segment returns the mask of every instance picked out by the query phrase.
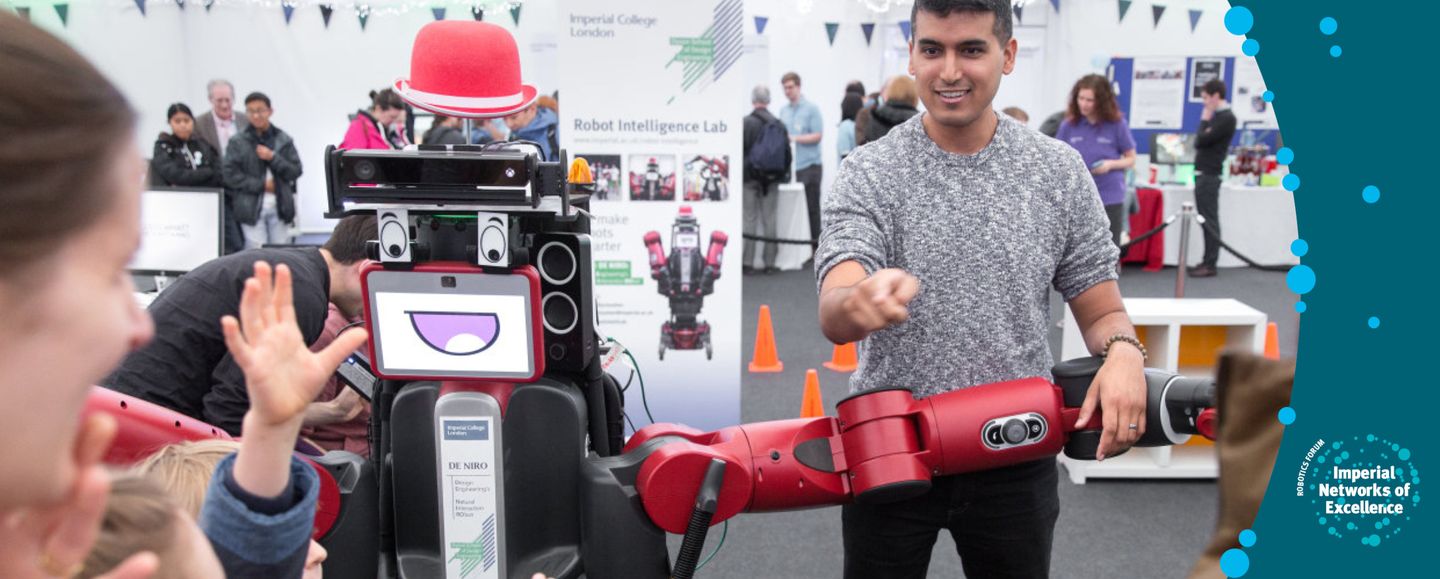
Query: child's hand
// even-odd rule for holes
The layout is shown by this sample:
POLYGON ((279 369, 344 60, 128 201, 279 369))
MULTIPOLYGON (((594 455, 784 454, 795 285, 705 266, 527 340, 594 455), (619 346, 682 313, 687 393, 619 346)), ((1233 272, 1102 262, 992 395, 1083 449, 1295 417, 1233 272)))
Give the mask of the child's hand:
POLYGON ((320 352, 310 352, 297 325, 293 299, 291 273, 286 265, 280 264, 272 276, 269 264, 256 261, 254 276, 246 282, 239 309, 240 321, 229 315, 221 320, 226 342, 237 365, 244 371, 251 405, 250 415, 262 425, 273 426, 299 420, 345 357, 364 344, 369 335, 361 328, 341 333, 330 345, 320 352))

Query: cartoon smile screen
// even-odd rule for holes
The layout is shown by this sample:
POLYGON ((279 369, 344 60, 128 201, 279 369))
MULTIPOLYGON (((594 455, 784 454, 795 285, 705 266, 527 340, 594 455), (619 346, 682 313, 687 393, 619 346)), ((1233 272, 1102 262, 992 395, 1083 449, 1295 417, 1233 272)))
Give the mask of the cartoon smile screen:
POLYGON ((375 335, 376 374, 393 377, 402 376, 468 379, 530 378, 535 374, 535 338, 531 305, 532 280, 526 276, 472 273, 400 272, 379 270, 366 274, 366 290, 370 299, 368 312, 375 335))

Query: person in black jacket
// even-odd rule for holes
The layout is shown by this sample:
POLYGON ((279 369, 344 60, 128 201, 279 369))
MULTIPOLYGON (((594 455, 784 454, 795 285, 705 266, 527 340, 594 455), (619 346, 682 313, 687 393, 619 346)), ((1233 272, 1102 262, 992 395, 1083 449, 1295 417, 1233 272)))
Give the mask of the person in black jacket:
POLYGON ((152 185, 165 186, 222 187, 219 156, 215 149, 198 137, 194 131, 195 123, 191 110, 184 103, 174 103, 167 109, 167 117, 172 133, 160 133, 155 143, 151 163, 152 185))
POLYGON ((1222 169, 1237 127, 1237 120, 1226 99, 1227 88, 1224 82, 1213 78, 1202 87, 1203 109, 1195 143, 1196 148, 1195 171, 1195 197, 1197 210, 1209 226, 1202 230, 1204 237, 1204 253, 1200 265, 1190 269, 1189 275, 1196 277, 1211 277, 1217 275, 1216 264, 1218 259, 1220 226, 1219 213, 1219 196, 1222 178, 1222 169))
MULTIPOLYGON (((777 233, 778 188, 780 183, 788 182, 793 162, 793 151, 788 145, 789 139, 785 124, 767 110, 771 99, 769 88, 760 84, 752 90, 753 113, 743 118, 743 149, 745 162, 742 166, 744 231, 747 236, 774 237, 777 233), (752 161, 752 152, 768 128, 778 132, 779 147, 773 147, 783 155, 783 159, 773 158, 766 164, 783 166, 780 171, 766 171, 755 167, 752 161)), ((754 273, 753 263, 756 241, 747 238, 743 243, 742 273, 754 273)), ((765 241, 763 260, 765 273, 779 271, 775 264, 779 245, 765 241)))
POLYGON ((884 103, 873 112, 865 126, 865 142, 873 142, 884 136, 894 127, 903 123, 919 113, 917 106, 917 94, 915 81, 908 76, 901 75, 894 78, 885 86, 884 103))
POLYGON ((272 111, 270 100, 266 95, 256 92, 246 96, 245 107, 250 126, 233 136, 228 146, 223 171, 226 195, 232 203, 235 219, 243 230, 246 249, 259 248, 266 244, 287 244, 291 242, 290 230, 296 215, 295 201, 296 183, 304 170, 292 137, 269 122, 272 111))

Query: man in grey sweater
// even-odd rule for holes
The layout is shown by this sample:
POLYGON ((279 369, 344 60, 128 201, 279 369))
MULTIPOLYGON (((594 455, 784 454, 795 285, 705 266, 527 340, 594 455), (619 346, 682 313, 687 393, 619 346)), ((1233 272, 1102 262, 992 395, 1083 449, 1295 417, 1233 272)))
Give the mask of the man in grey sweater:
MULTIPOLYGON (((1113 456, 1131 446, 1144 431, 1145 389, 1142 352, 1118 291, 1115 266, 1118 254, 1092 179, 1077 152, 991 109, 1002 75, 1012 71, 1016 51, 1009 0, 916 0, 910 66, 927 111, 898 126, 885 137, 855 150, 843 163, 823 210, 823 229, 816 257, 822 331, 835 343, 863 340, 859 365, 851 379, 851 391, 903 385, 925 396, 987 383, 1037 376, 1049 378, 1053 361, 1047 340, 1050 287, 1060 292, 1073 311, 1091 352, 1108 356, 1082 409, 1080 423, 1101 410, 1104 427, 1099 456, 1113 456)), ((1052 458, 1005 468, 936 479, 929 494, 893 505, 849 505, 844 508, 845 577, 923 577, 939 530, 950 530, 969 577, 1047 577, 1058 505, 1057 466, 1052 458)))

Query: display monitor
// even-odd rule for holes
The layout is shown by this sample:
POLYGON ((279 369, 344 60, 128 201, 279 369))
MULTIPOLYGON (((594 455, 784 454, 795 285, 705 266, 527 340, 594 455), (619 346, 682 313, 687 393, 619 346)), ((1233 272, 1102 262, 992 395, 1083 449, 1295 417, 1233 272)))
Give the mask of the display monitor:
POLYGON ((543 373, 543 357, 538 354, 543 337, 536 332, 538 313, 535 307, 539 290, 539 279, 533 268, 526 267, 509 274, 486 273, 462 265, 450 269, 423 265, 408 271, 372 267, 362 274, 373 353, 374 374, 391 379, 483 379, 509 381, 531 381, 543 373))
POLYGON ((141 243, 128 268, 138 274, 169 275, 185 273, 223 254, 224 216, 223 190, 206 188, 152 188, 143 192, 141 200, 141 243))
POLYGON ((1161 164, 1193 164, 1195 160, 1195 133, 1155 133, 1152 137, 1151 150, 1151 162, 1161 164))

